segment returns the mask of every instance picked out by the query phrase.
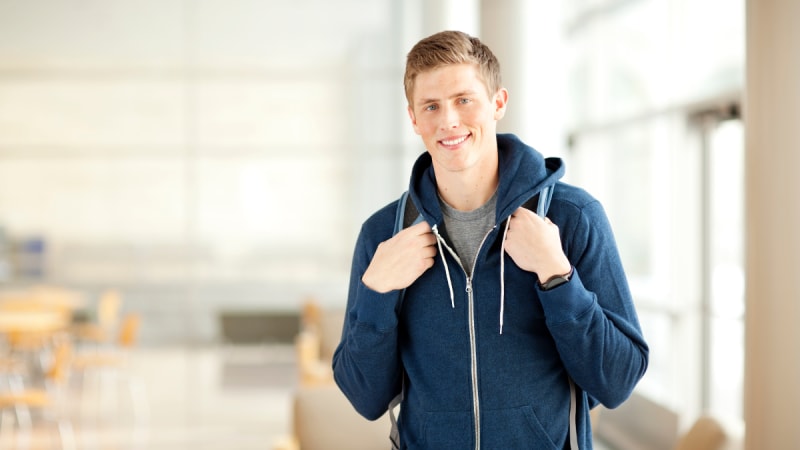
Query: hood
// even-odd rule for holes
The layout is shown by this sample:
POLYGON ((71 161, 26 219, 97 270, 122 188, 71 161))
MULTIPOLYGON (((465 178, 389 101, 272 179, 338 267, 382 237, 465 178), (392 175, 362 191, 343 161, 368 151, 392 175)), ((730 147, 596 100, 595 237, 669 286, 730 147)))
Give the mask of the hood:
MULTIPOLYGON (((499 182, 497 193, 497 201, 495 227, 504 221, 518 208, 539 194, 537 213, 543 216, 548 209, 554 186, 563 175, 565 170, 562 160, 558 158, 544 158, 541 154, 512 134, 497 134, 499 182)), ((444 252, 445 248, 455 259, 460 261, 458 256, 447 244, 437 228, 443 221, 443 214, 439 205, 435 175, 430 154, 426 152, 417 159, 413 168, 408 192, 420 215, 430 224, 437 241, 438 253, 442 260, 450 293, 451 306, 455 309, 455 301, 451 276, 444 252)), ((499 332, 503 332, 505 304, 505 257, 500 257, 499 332)), ((509 229, 506 221, 500 252, 504 254, 505 234, 509 229)))
MULTIPOLYGON (((524 143, 514 134, 497 134, 499 175, 500 183, 497 190, 496 224, 502 223, 512 212, 539 193, 545 187, 553 186, 563 176, 565 169, 561 158, 545 158, 537 151, 524 143)), ((420 213, 431 226, 442 224, 443 214, 439 206, 435 175, 430 154, 426 151, 418 158, 413 167, 409 187, 409 194, 420 213)))

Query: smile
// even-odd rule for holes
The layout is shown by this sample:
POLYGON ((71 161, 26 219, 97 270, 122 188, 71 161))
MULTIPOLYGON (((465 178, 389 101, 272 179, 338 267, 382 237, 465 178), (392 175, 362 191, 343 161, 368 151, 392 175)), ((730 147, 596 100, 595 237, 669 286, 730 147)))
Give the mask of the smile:
POLYGON ((469 138, 471 134, 468 134, 463 136, 442 140, 440 141, 442 145, 449 146, 455 146, 460 144, 467 140, 469 138))

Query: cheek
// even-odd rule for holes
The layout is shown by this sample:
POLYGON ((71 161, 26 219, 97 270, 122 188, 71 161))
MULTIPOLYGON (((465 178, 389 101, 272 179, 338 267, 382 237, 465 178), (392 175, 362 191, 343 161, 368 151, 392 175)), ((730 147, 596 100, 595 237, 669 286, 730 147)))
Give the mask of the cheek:
POLYGON ((477 125, 486 122, 492 118, 492 112, 487 112, 486 110, 477 108, 473 110, 465 111, 461 116, 462 122, 468 124, 475 124, 477 125))
POLYGON ((418 134, 424 136, 432 134, 435 134, 436 130, 436 124, 431 120, 427 120, 423 119, 421 120, 417 120, 415 128, 418 134))

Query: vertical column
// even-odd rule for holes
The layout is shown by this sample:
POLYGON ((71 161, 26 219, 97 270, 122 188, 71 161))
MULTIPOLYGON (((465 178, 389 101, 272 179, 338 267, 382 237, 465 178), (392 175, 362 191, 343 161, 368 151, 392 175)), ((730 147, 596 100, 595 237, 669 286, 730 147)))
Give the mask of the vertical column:
POLYGON ((465 32, 472 35, 476 35, 479 31, 478 18, 478 0, 428 0, 424 2, 424 8, 422 22, 422 29, 424 36, 445 30, 457 30, 465 32))
POLYGON ((560 2, 534 2, 526 0, 482 0, 481 5, 481 33, 479 37, 493 50, 500 62, 505 86, 509 91, 509 105, 506 115, 498 125, 498 132, 510 132, 518 135, 527 143, 547 155, 559 154, 564 151, 565 133, 564 117, 565 111, 565 72, 560 2))
POLYGON ((747 52, 745 104, 746 144, 746 249, 747 253, 745 391, 746 449, 793 449, 800 443, 797 409, 800 402, 800 286, 797 279, 800 266, 800 153, 800 129, 797 125, 800 112, 800 33, 795 20, 800 16, 800 3, 793 0, 747 0, 747 52))

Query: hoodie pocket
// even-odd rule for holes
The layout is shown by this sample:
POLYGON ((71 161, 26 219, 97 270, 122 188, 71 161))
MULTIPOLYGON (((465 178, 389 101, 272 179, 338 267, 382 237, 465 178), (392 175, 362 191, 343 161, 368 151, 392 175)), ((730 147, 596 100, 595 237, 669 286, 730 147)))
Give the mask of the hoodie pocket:
POLYGON ((488 411, 484 411, 481 417, 482 423, 481 443, 483 448, 511 450, 546 449, 554 450, 558 448, 547 433, 530 405, 523 407, 488 411))
POLYGON ((471 412, 427 412, 423 428, 423 440, 419 448, 445 450, 449 449, 458 450, 470 448, 474 447, 474 429, 471 412))
MULTIPOLYGON (((530 405, 517 408, 483 411, 481 417, 481 447, 488 449, 519 450, 557 450, 558 448, 547 433, 530 405)), ((418 448, 444 450, 459 450, 474 448, 475 442, 473 417, 470 412, 427 412, 424 422, 420 424, 419 435, 423 437, 421 442, 409 443, 409 448, 418 448)))

